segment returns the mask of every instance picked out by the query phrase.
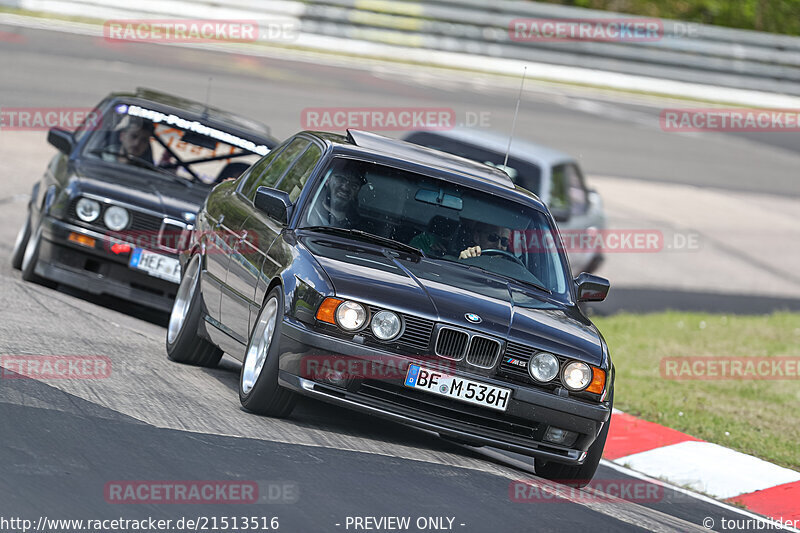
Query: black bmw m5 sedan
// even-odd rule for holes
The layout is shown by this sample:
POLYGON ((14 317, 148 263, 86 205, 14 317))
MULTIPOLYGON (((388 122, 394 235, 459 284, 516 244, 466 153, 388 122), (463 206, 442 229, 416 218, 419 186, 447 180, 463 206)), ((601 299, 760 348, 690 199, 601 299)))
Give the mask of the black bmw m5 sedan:
POLYGON ((614 370, 605 340, 576 304, 604 299, 610 287, 606 280, 585 273, 573 279, 552 215, 538 197, 514 184, 501 170, 434 150, 352 129, 346 136, 303 131, 284 142, 233 181, 217 185, 198 214, 189 245, 181 256, 182 278, 169 323, 166 344, 169 357, 177 362, 215 366, 224 352, 243 362, 238 390, 242 406, 253 412, 277 417, 290 415, 298 393, 428 430, 469 445, 496 447, 534 456, 538 475, 579 485, 588 483, 597 468, 608 432, 613 399, 614 370))

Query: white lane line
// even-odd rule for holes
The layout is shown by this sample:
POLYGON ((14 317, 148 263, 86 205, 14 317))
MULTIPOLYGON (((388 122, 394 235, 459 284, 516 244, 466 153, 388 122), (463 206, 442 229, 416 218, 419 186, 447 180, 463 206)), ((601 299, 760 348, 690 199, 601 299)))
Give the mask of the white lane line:
POLYGON ((713 443, 698 441, 686 441, 615 459, 619 463, 624 464, 635 470, 656 477, 668 480, 682 486, 687 486, 719 498, 724 499, 800 480, 800 473, 713 443))
POLYGON ((798 529, 785 525, 738 507, 733 506, 710 497, 672 484, 649 476, 608 460, 603 459, 600 463, 601 465, 615 470, 626 475, 655 484, 660 485, 687 496, 724 509, 730 512, 739 514, 747 518, 759 521, 769 526, 764 529, 773 530, 780 530, 789 531, 795 533, 800 533, 798 529))

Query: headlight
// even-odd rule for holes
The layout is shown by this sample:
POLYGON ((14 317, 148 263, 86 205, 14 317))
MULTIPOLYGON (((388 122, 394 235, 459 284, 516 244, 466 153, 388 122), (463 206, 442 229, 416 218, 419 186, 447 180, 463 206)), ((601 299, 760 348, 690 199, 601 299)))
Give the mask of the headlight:
POLYGON ((361 304, 350 301, 346 301, 338 306, 336 313, 336 321, 341 328, 350 331, 354 331, 360 329, 365 323, 367 319, 367 313, 365 308, 361 304))
POLYGON ((389 311, 380 311, 373 316, 371 323, 371 328, 374 335, 379 339, 384 341, 393 339, 400 333, 401 327, 401 321, 399 317, 396 313, 389 311))
POLYGON ((559 368, 559 364, 557 358, 552 354, 544 352, 539 352, 531 358, 528 364, 528 369, 529 373, 536 381, 543 382, 548 382, 555 378, 558 374, 559 368))
POLYGON ((106 226, 113 231, 119 231, 126 228, 130 219, 128 212, 124 208, 117 206, 112 206, 106 209, 103 219, 106 226))
POLYGON ((76 213, 79 219, 85 222, 91 222, 97 219, 100 213, 100 205, 97 201, 86 198, 81 198, 76 205, 76 213))
POLYGON ((564 368, 563 377, 563 381, 567 388, 577 391, 585 389, 590 384, 592 377, 592 372, 590 368, 587 364, 580 362, 571 362, 564 368))

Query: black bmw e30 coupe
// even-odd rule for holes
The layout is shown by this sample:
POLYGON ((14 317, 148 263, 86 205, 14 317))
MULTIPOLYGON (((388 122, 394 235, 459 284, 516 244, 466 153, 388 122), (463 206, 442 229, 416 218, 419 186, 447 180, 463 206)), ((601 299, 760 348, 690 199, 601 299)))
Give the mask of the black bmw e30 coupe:
POLYGON ((151 90, 139 89, 133 93, 115 93, 106 97, 74 132, 51 128, 47 140, 59 150, 48 166, 43 177, 33 185, 27 218, 20 229, 12 255, 12 267, 22 270, 22 279, 67 285, 98 294, 105 294, 163 311, 170 311, 180 278, 180 267, 177 255, 199 209, 215 182, 236 177, 278 143, 263 124, 189 100, 151 90))
POLYGON ((499 169, 426 148, 352 129, 345 136, 315 132, 297 133, 248 169, 239 179, 216 186, 199 212, 189 246, 181 256, 182 279, 169 321, 166 346, 170 360, 206 366, 215 366, 224 352, 243 362, 239 383, 241 405, 253 412, 278 417, 290 415, 298 393, 421 428, 471 446, 491 446, 533 456, 538 475, 578 485, 587 484, 596 470, 607 437, 613 398, 614 370, 604 338, 578 308, 578 302, 604 300, 610 286, 606 280, 585 273, 573 279, 551 214, 535 195, 517 186, 499 169))

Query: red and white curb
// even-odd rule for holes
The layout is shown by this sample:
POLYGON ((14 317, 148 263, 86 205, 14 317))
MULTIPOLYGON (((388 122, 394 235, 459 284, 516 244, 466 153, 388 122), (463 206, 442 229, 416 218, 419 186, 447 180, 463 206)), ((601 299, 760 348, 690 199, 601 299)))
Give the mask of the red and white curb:
POLYGON ((603 458, 635 471, 704 493, 724 501, 744 505, 747 509, 771 518, 786 521, 800 520, 800 473, 722 446, 704 441, 672 429, 614 410, 603 458))

